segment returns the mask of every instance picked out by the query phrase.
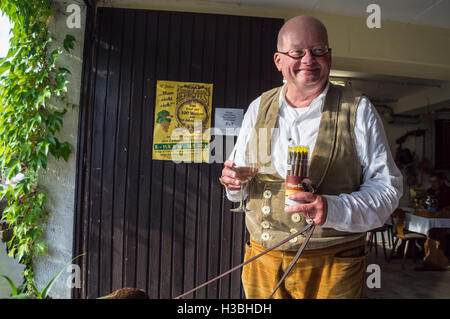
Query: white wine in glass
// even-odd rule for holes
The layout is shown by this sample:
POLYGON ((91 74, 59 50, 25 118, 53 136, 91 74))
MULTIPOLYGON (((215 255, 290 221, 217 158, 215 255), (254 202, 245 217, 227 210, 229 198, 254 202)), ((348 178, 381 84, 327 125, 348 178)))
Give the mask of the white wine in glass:
POLYGON ((251 179, 256 175, 257 171, 258 171, 256 167, 250 166, 240 166, 238 167, 234 167, 233 169, 236 173, 237 174, 236 179, 237 179, 241 182, 241 186, 240 193, 241 198, 239 207, 229 210, 232 212, 251 212, 251 210, 247 209, 244 204, 244 187, 247 187, 248 184, 251 179))

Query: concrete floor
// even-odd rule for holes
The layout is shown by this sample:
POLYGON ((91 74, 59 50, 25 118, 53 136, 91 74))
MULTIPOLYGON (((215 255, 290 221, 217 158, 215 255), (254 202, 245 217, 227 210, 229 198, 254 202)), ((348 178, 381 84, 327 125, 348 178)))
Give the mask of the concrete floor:
MULTIPOLYGON (((369 254, 367 260, 367 265, 375 264, 380 266, 380 288, 368 288, 366 284, 365 298, 373 299, 450 299, 450 266, 447 270, 439 271, 416 271, 415 268, 421 265, 421 260, 416 264, 413 258, 407 258, 405 266, 405 270, 401 270, 401 259, 392 259, 388 264, 385 260, 381 243, 381 236, 378 236, 379 241, 378 250, 378 256, 376 256, 374 248, 369 254)), ((388 257, 391 251, 391 247, 386 243, 388 257)), ((368 276, 373 276, 374 272, 372 270, 365 275, 368 276)), ((371 278, 370 283, 375 282, 371 278)), ((385 232, 385 237, 387 240, 387 235, 385 232)))

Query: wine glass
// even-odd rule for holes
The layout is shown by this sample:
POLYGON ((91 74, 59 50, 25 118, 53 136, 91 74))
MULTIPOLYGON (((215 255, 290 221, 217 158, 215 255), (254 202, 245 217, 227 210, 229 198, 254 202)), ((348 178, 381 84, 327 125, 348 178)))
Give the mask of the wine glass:
POLYGON ((244 196, 244 188, 246 188, 251 179, 255 176, 257 171, 256 167, 248 166, 238 166, 240 167, 235 167, 233 168, 237 175, 236 179, 237 179, 241 182, 241 186, 240 193, 241 198, 239 207, 229 210, 232 212, 251 212, 251 210, 247 209, 244 204, 245 199, 244 196))
MULTIPOLYGON (((240 202, 239 207, 230 209, 231 212, 250 212, 252 211, 246 208, 244 202, 245 202, 244 193, 245 188, 247 188, 250 181, 256 174, 258 170, 255 163, 251 162, 246 164, 245 166, 236 166, 232 169, 236 172, 236 179, 241 182, 240 195, 241 199, 240 202)), ((233 155, 233 162, 235 159, 236 149, 233 155)))

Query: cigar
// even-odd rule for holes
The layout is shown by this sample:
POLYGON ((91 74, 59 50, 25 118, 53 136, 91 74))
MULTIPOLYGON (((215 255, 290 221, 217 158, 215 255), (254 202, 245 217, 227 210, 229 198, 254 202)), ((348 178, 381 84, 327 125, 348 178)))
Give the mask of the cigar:
POLYGON ((288 164, 287 176, 292 176, 292 168, 293 156, 293 152, 292 147, 289 147, 288 157, 287 166, 288 164))
POLYGON ((309 157, 308 159, 309 155, 309 151, 308 147, 305 147, 305 151, 304 166, 304 171, 302 172, 305 174, 301 176, 305 177, 308 177, 308 167, 309 157))
POLYGON ((299 149, 299 147, 295 147, 295 154, 294 165, 294 169, 293 176, 298 176, 299 168, 299 160, 300 155, 298 151, 299 149))
POLYGON ((308 177, 308 156, 309 154, 308 147, 297 146, 293 147, 289 147, 288 158, 287 162, 288 166, 287 175, 288 176, 308 177))
POLYGON ((306 156, 305 152, 305 148, 303 147, 301 147, 301 169, 299 173, 299 174, 300 177, 304 177, 304 168, 305 156, 306 156))

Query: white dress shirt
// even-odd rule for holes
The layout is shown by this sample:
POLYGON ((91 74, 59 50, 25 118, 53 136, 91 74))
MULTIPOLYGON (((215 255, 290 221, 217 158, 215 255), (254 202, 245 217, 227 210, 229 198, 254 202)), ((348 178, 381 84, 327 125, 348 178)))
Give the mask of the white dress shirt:
MULTIPOLYGON (((362 232, 382 226, 396 207, 403 192, 403 178, 393 159, 388 143, 382 122, 374 107, 364 95, 358 105, 354 130, 355 131, 357 152, 363 171, 363 183, 358 191, 348 194, 332 195, 322 194, 328 201, 328 212, 326 222, 322 227, 333 228, 340 231, 357 232, 362 232)), ((322 93, 312 101, 308 107, 300 108, 291 107, 286 101, 282 89, 279 98, 280 108, 278 117, 271 141, 271 158, 273 165, 280 176, 285 178, 289 138, 293 140, 296 145, 309 146, 309 154, 313 153, 318 133, 321 116, 325 98, 329 88, 329 83, 322 93)), ((229 159, 233 160, 236 164, 245 166, 245 152, 250 133, 256 121, 261 97, 257 97, 249 106, 243 120, 241 130, 234 149, 229 159)), ((227 198, 232 201, 240 201, 240 191, 227 191, 227 198)))

